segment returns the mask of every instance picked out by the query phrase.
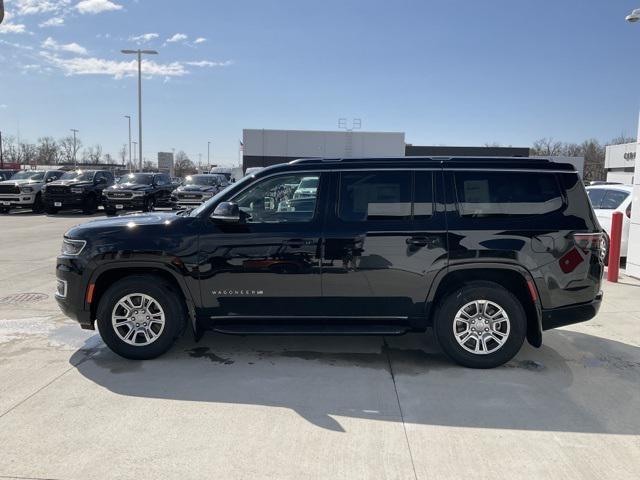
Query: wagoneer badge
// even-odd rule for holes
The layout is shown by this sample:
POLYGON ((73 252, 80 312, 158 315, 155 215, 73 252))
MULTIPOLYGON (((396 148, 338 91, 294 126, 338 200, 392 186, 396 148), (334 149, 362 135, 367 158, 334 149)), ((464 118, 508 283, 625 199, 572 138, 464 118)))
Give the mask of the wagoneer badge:
POLYGON ((263 295, 263 290, 212 290, 212 294, 217 296, 224 295, 246 295, 244 296, 253 295, 263 295))

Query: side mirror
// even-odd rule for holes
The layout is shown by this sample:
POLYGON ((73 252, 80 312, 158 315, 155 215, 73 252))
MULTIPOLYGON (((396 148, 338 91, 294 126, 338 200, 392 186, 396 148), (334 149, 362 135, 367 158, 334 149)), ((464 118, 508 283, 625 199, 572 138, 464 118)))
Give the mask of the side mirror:
POLYGON ((46 179, 46 183, 48 183, 54 181, 54 178, 52 177, 50 177, 46 179))
POLYGON ((211 217, 214 221, 215 220, 231 223, 236 223, 240 222, 240 210, 237 204, 233 202, 222 202, 217 205, 211 217))

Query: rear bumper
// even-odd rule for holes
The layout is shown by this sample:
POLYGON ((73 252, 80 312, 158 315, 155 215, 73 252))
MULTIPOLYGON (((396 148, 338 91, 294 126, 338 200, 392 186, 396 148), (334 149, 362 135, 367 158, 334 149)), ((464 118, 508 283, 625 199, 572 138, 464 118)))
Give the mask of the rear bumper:
POLYGON ((603 293, 599 292, 595 299, 591 302, 563 307, 554 309, 542 310, 542 326, 543 330, 547 330, 587 321, 595 317, 599 310, 603 297, 603 293))

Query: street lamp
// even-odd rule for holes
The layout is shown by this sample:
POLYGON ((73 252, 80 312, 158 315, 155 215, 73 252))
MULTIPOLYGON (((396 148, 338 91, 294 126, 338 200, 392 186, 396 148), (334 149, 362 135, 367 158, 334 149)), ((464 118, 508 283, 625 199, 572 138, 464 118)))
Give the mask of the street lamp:
POLYGON ((131 117, 130 115, 126 115, 123 117, 128 119, 128 131, 129 139, 128 137, 129 145, 129 164, 131 164, 131 150, 132 146, 131 133, 131 117))
POLYGON ((80 131, 76 129, 71 129, 71 130, 73 133, 73 154, 74 164, 74 168, 77 168, 77 164, 76 155, 77 151, 76 142, 76 134, 80 131))
MULTIPOLYGON (((132 142, 134 146, 134 162, 132 163, 135 163, 136 157, 135 159, 136 152, 135 154, 137 142, 133 141, 135 142, 132 142)), ((130 172, 132 172, 133 164, 131 164, 130 167, 130 172)))
POLYGON ((211 141, 208 141, 207 156, 207 164, 209 168, 211 164, 210 160, 210 157, 211 141))
POLYGON ((142 55, 156 55, 159 53, 154 50, 142 50, 138 49, 136 50, 121 50, 121 53, 126 54, 133 54, 137 55, 138 69, 138 124, 139 129, 138 140, 140 171, 142 171, 142 100, 142 82, 141 78, 142 64, 142 55))

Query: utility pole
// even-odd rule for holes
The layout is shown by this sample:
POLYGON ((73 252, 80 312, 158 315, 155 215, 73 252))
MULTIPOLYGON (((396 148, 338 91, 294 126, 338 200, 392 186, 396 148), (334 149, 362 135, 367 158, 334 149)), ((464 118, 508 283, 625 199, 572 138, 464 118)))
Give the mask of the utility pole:
POLYGON ((136 162, 136 148, 137 142, 133 141, 135 142, 132 142, 134 146, 134 155, 133 162, 130 166, 130 172, 132 172, 133 168, 133 166, 136 162))
POLYGON ((0 169, 4 168, 3 153, 2 134, 1 130, 0 132, 0 169))
POLYGON ((139 162, 139 170, 142 171, 142 159, 143 157, 142 152, 143 148, 142 131, 142 78, 141 74, 142 70, 142 54, 152 55, 156 55, 159 53, 154 50, 142 50, 138 49, 136 50, 122 50, 121 53, 126 54, 133 54, 137 55, 138 71, 138 127, 139 131, 138 136, 139 162))
POLYGON ((71 129, 71 130, 73 133, 73 154, 74 164, 74 168, 77 168, 77 160, 76 155, 77 151, 76 142, 76 134, 80 131, 76 129, 71 129))
POLYGON ((130 165, 132 160, 131 155, 132 144, 131 133, 131 117, 132 116, 128 115, 123 116, 128 119, 128 125, 129 145, 129 163, 130 165))
POLYGON ((212 142, 208 141, 207 156, 207 164, 209 167, 211 163, 210 160, 210 151, 211 143, 212 142))

